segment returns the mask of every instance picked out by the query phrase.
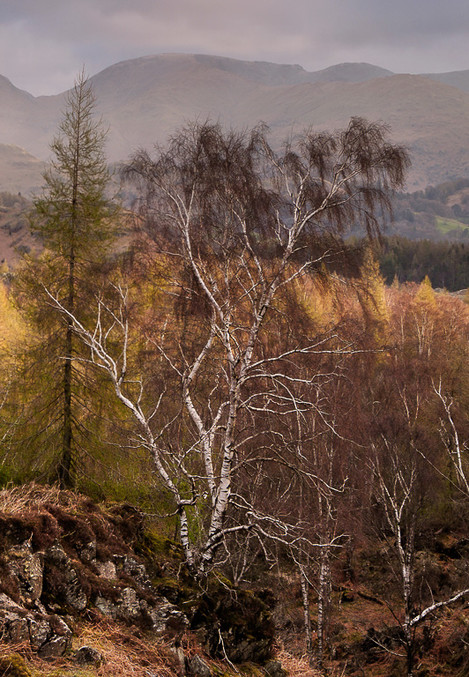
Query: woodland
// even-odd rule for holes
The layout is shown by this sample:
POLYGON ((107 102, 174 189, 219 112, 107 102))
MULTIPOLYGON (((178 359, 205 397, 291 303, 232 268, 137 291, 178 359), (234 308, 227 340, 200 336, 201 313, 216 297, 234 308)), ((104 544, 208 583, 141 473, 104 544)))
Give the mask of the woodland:
POLYGON ((413 675, 468 674, 469 508, 469 307, 466 299, 431 287, 467 287, 467 247, 463 244, 413 242, 394 235, 379 245, 394 191, 402 187, 410 161, 405 149, 390 142, 385 126, 354 117, 342 132, 304 134, 275 151, 269 144, 269 131, 261 126, 246 132, 227 131, 210 122, 190 124, 174 134, 167 146, 137 152, 122 171, 117 196, 106 164, 104 124, 94 116, 94 92, 83 76, 71 91, 58 133, 51 145, 53 157, 28 224, 44 247, 24 253, 19 264, 4 274, 0 292, 0 482, 3 487, 36 482, 82 493, 99 502, 125 502, 141 509, 182 551, 185 571, 200 585, 216 572, 235 590, 260 589, 263 576, 276 575, 283 618, 278 627, 295 635, 295 649, 321 674, 413 675), (446 271, 439 277, 426 262, 430 259, 446 271), (366 237, 348 237, 358 222, 366 237), (131 207, 122 207, 124 195, 133 195, 131 207), (368 604, 356 619, 355 603, 368 604))

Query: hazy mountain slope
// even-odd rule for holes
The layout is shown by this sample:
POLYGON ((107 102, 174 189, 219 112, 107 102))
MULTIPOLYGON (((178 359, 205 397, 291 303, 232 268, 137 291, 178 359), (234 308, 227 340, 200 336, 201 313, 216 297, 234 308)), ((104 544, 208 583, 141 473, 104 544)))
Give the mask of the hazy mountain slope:
POLYGON ((426 74, 426 77, 455 87, 465 92, 469 92, 469 70, 464 70, 462 71, 458 71, 436 74, 426 74))
POLYGON ((392 71, 366 63, 344 63, 335 65, 314 73, 309 73, 308 82, 332 82, 336 81, 343 82, 364 82, 372 79, 394 75, 392 71))
MULTIPOLYGON (((140 145, 149 148, 156 142, 162 143, 180 126, 190 121, 218 120, 226 125, 245 129, 263 121, 271 127, 273 143, 279 143, 286 137, 308 126, 331 129, 344 126, 352 115, 360 115, 372 120, 382 120, 391 126, 394 140, 409 145, 413 162, 408 185, 409 191, 459 175, 469 175, 469 94, 454 86, 455 78, 464 85, 465 72, 448 75, 448 85, 438 80, 439 76, 396 75, 370 64, 340 64, 324 70, 310 73, 297 65, 281 65, 201 55, 164 54, 120 62, 92 77, 99 110, 109 127, 108 154, 111 161, 125 160, 140 145)), ((49 156, 48 148, 64 106, 64 95, 35 98, 16 88, 6 78, 0 78, 0 143, 19 145, 43 160, 49 156)))
POLYGON ((6 191, 15 193, 20 192, 24 194, 28 194, 38 191, 43 184, 42 173, 44 169, 44 163, 23 149, 13 145, 0 144, 0 191, 6 191))

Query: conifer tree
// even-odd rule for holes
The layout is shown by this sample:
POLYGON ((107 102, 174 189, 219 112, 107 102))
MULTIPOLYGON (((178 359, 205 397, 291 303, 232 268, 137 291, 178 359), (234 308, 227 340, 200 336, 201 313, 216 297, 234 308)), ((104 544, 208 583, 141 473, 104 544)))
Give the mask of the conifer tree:
MULTIPOLYGON (((53 157, 44 176, 45 183, 42 194, 35 202, 35 214, 32 227, 40 236, 46 248, 47 265, 34 266, 41 285, 48 286, 52 283, 69 311, 74 312, 85 305, 90 293, 90 282, 96 274, 91 270, 102 262, 113 236, 113 218, 115 209, 107 195, 109 174, 104 152, 106 132, 100 119, 95 117, 95 99, 91 85, 82 71, 67 97, 65 110, 57 134, 51 144, 53 157)), ((48 356, 60 364, 58 389, 62 394, 56 397, 55 406, 62 409, 57 418, 62 439, 56 476, 61 486, 69 488, 73 483, 74 449, 74 383, 78 372, 74 369, 75 347, 71 321, 62 322, 55 334, 58 340, 48 356)), ((57 317, 47 317, 56 312, 47 305, 42 308, 43 314, 42 325, 57 322, 57 317)))
POLYGON ((366 329, 369 340, 374 347, 379 348, 383 347, 387 341, 387 331, 389 318, 386 306, 385 293, 385 285, 384 280, 380 272, 379 265, 373 253, 372 247, 368 246, 365 250, 361 270, 361 276, 357 291, 359 300, 364 316, 366 329))

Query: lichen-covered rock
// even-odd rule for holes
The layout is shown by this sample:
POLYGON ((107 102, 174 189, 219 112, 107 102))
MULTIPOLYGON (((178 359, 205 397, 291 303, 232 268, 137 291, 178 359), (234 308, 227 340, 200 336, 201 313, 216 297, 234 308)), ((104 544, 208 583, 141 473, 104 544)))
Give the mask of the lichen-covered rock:
POLYGON ((264 671, 268 677, 287 677, 287 672, 283 668, 280 662, 276 660, 269 660, 264 666, 264 671))
POLYGON ((96 561, 97 549, 97 545, 96 540, 92 540, 83 545, 79 550, 80 559, 84 562, 89 563, 96 561))
POLYGON ((189 626, 189 621, 187 617, 179 608, 163 599, 156 600, 154 604, 150 604, 144 599, 140 597, 135 589, 128 587, 121 590, 119 598, 112 600, 103 596, 97 596, 94 602, 95 607, 104 615, 113 619, 127 623, 141 624, 150 628, 154 633, 175 636, 180 636, 189 626))
POLYGON ((49 622, 45 619, 39 616, 30 618, 28 622, 29 628, 29 638, 32 649, 37 651, 51 638, 52 630, 49 622))
POLYGON ((189 626, 189 621, 186 615, 177 607, 169 602, 163 600, 152 606, 147 606, 146 611, 151 620, 153 631, 159 634, 169 634, 173 636, 181 636, 189 626))
POLYGON ((69 645, 69 638, 62 636, 53 636, 40 647, 38 654, 41 658, 57 658, 63 656, 67 649, 69 645))
POLYGON ((152 586, 147 573, 145 565, 139 562, 134 558, 130 556, 117 556, 114 557, 114 562, 118 571, 122 572, 134 579, 136 583, 144 587, 152 586))
POLYGON ((58 545, 53 545, 44 555, 44 582, 48 592, 48 596, 64 603, 72 609, 79 612, 84 610, 88 603, 88 599, 82 587, 76 570, 72 560, 68 556, 62 546, 58 545))
POLYGON ((125 622, 130 623, 134 622, 141 616, 142 610, 137 592, 132 587, 127 587, 122 590, 120 600, 116 605, 117 609, 117 617, 125 622))
POLYGON ((42 553, 33 553, 30 541, 25 543, 11 547, 7 553, 6 557, 11 574, 16 577, 21 597, 26 603, 32 603, 39 599, 42 593, 43 581, 43 562, 42 553))
POLYGON ((116 565, 111 561, 107 561, 103 562, 97 562, 96 565, 97 571, 98 569, 99 576, 107 580, 115 580, 117 577, 117 572, 116 565))

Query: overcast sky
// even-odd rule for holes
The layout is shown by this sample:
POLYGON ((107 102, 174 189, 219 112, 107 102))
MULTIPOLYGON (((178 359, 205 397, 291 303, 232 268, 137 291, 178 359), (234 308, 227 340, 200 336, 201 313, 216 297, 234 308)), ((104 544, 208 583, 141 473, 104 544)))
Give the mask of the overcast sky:
POLYGON ((317 70, 337 63, 354 61, 367 62, 398 72, 440 72, 469 69, 469 0, 0 0, 0 74, 9 78, 14 85, 35 95, 57 93, 70 87, 82 65, 90 76, 116 62, 145 55, 166 52, 205 53, 247 59, 299 64, 308 70, 317 70))

